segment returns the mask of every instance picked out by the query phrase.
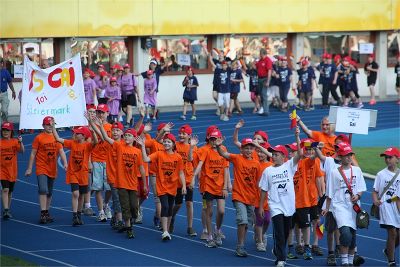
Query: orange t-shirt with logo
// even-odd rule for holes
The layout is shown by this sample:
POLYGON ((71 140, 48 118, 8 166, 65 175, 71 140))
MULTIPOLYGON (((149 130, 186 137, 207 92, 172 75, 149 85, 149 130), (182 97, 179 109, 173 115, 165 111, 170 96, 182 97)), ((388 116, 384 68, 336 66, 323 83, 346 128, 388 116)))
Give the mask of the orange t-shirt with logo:
POLYGON ((21 150, 21 145, 18 141, 18 139, 12 138, 8 140, 4 139, 0 139, 0 180, 6 180, 10 182, 16 182, 18 173, 17 154, 21 150))
MULTIPOLYGON (((115 148, 111 144, 107 143, 107 153, 106 166, 107 182, 111 185, 112 185, 116 182, 115 181, 117 174, 117 152, 115 148)), ((114 139, 114 143, 117 142, 117 143, 124 142, 123 138, 118 141, 115 141, 114 139)))
POLYGON ((333 135, 331 136, 319 131, 312 131, 311 134, 311 138, 317 142, 323 142, 324 144, 324 148, 323 146, 322 151, 323 155, 327 156, 331 156, 335 154, 335 150, 334 147, 335 143, 336 135, 333 135))
POLYGON ((296 209, 300 208, 311 207, 317 205, 318 201, 318 191, 316 182, 316 178, 324 175, 320 168, 320 160, 318 159, 302 158, 298 163, 298 167, 293 179, 294 185, 296 204, 296 209))
POLYGON ((32 148, 37 151, 36 156, 36 175, 45 175, 51 178, 56 178, 57 174, 57 163, 58 155, 61 148, 62 150, 62 145, 56 141, 52 133, 48 133, 42 132, 36 136, 32 144, 32 148))
MULTIPOLYGON (((259 204, 261 197, 261 191, 259 187, 258 187, 260 179, 261 179, 261 175, 266 168, 271 166, 274 164, 268 161, 266 162, 260 162, 260 176, 257 181, 257 194, 256 199, 255 208, 259 208, 259 204)), ((266 197, 264 202, 263 209, 264 211, 269 210, 268 201, 268 192, 266 192, 266 197)))
MULTIPOLYGON (((145 147, 149 149, 149 155, 150 155, 158 151, 164 151, 164 146, 155 139, 147 139, 146 137, 145 143, 145 147)), ((151 175, 155 175, 157 172, 157 167, 156 163, 152 163, 154 162, 150 163, 149 174, 151 175)))
POLYGON ((79 143, 73 140, 64 140, 64 148, 70 149, 70 153, 66 175, 66 184, 73 184, 71 183, 78 184, 84 186, 88 185, 88 167, 90 154, 93 148, 92 143, 87 142, 79 143))
POLYGON ((129 146, 122 142, 114 142, 113 147, 117 153, 117 175, 115 181, 115 188, 120 188, 130 190, 138 191, 138 176, 140 173, 139 169, 143 164, 142 154, 140 150, 133 146, 129 146))
POLYGON ((260 169, 260 164, 257 160, 244 158, 241 154, 230 154, 229 161, 233 163, 233 170, 234 180, 232 190, 232 200, 241 202, 245 204, 254 206, 256 201, 255 197, 259 188, 257 182, 260 178, 261 174, 260 169))
POLYGON ((218 196, 222 196, 224 184, 225 175, 225 168, 229 167, 229 163, 224 157, 220 156, 218 152, 214 149, 210 147, 206 151, 202 152, 200 159, 203 163, 202 169, 203 175, 200 183, 202 192, 207 192, 214 195, 218 196))
POLYGON ((165 151, 157 151, 149 156, 151 161, 151 164, 156 163, 157 168, 156 177, 156 187, 158 196, 161 196, 167 194, 175 196, 176 195, 179 182, 179 175, 180 171, 184 171, 183 161, 181 156, 176 152, 169 154, 165 151))
MULTIPOLYGON (((190 144, 180 143, 182 142, 177 142, 176 145, 176 152, 180 154, 182 158, 184 167, 184 172, 186 183, 186 185, 188 185, 192 182, 193 174, 193 167, 192 162, 188 161, 189 152, 190 148, 190 144)), ((180 188, 183 185, 179 185, 180 188)))
MULTIPOLYGON (((92 151, 91 156, 91 161, 94 162, 106 162, 107 160, 109 148, 108 147, 109 143, 107 141, 103 141, 99 135, 98 138, 99 142, 96 145, 92 151)), ((106 124, 103 124, 103 127, 106 132, 108 137, 111 137, 112 131, 111 132, 112 125, 108 123, 104 123, 106 124)))

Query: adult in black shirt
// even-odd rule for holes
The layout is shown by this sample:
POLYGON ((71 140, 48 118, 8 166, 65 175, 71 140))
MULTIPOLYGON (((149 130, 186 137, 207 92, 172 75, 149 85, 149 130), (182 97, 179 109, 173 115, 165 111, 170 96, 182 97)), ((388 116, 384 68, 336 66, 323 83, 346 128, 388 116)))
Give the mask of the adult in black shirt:
POLYGON ((367 84, 369 88, 371 96, 371 99, 369 103, 370 105, 374 105, 376 104, 375 95, 375 86, 377 78, 378 68, 379 70, 379 65, 375 62, 373 53, 368 56, 368 60, 364 67, 365 74, 367 75, 367 84))

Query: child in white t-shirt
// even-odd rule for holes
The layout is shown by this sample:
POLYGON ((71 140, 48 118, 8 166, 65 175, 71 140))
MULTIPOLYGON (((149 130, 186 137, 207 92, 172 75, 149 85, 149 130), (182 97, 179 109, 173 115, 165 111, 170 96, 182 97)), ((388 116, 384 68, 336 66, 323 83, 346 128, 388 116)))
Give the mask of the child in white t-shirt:
POLYGON ((341 163, 340 167, 331 170, 329 179, 327 181, 327 186, 326 197, 327 195, 326 208, 322 211, 322 215, 326 215, 330 209, 331 210, 337 224, 340 234, 340 250, 342 265, 346 265, 353 264, 356 245, 356 213, 354 205, 360 205, 360 199, 363 192, 366 191, 366 184, 361 170, 359 167, 351 165, 353 152, 351 146, 345 143, 337 149, 337 154, 341 159, 341 163))
POLYGON ((395 250, 399 243, 400 213, 396 204, 398 196, 396 198, 396 192, 400 192, 400 177, 398 174, 390 187, 384 192, 385 187, 389 184, 399 170, 397 166, 399 162, 400 154, 399 150, 393 146, 387 149, 380 156, 385 158, 385 162, 387 167, 379 172, 376 177, 373 188, 372 196, 374 204, 379 207, 380 220, 379 221, 381 228, 386 228, 388 236, 387 238, 386 247, 383 251, 388 261, 388 266, 396 266, 395 259, 395 250), (383 193, 381 199, 377 198, 383 193))
MULTIPOLYGON (((295 212, 295 197, 293 177, 297 169, 297 164, 302 155, 302 152, 300 148, 299 129, 298 127, 295 132, 298 152, 293 158, 285 162, 285 158, 289 157, 285 146, 279 145, 269 148, 268 151, 272 153, 272 157, 274 165, 266 168, 262 174, 259 184, 261 191, 260 206, 262 206, 266 197, 266 193, 268 192, 268 203, 273 224, 274 241, 274 247, 273 251, 277 259, 275 262, 276 266, 284 266, 286 259, 286 245, 290 229, 291 229, 292 217, 295 212)), ((263 219, 263 209, 258 209, 259 215, 263 219)))

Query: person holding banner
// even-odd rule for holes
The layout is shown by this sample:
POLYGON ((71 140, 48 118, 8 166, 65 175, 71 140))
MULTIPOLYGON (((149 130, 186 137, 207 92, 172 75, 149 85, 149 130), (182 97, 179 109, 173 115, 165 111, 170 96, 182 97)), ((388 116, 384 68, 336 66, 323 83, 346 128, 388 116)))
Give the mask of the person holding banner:
POLYGON ((395 259, 395 250, 399 245, 400 214, 400 212, 397 208, 396 203, 397 197, 395 192, 400 190, 400 180, 398 164, 399 163, 400 153, 398 149, 394 147, 389 147, 379 156, 384 157, 385 164, 388 166, 379 172, 376 177, 373 188, 372 196, 373 202, 379 209, 379 219, 380 227, 387 230, 387 237, 386 246, 383 252, 388 261, 388 266, 396 266, 395 259))
POLYGON ((3 219, 7 219, 12 218, 11 214, 10 209, 12 194, 18 174, 17 152, 24 153, 25 149, 22 141, 22 137, 20 136, 17 138, 13 138, 13 123, 9 122, 3 122, 1 126, 0 153, 0 177, 2 189, 3 218, 3 219))
POLYGON ((8 120, 8 109, 9 105, 8 92, 8 86, 9 86, 12 92, 12 97, 15 101, 16 97, 16 93, 13 86, 12 79, 12 78, 9 72, 6 68, 5 66, 4 59, 0 59, 0 94, 1 114, 1 118, 2 122, 7 122, 8 120))
POLYGON ((86 141, 92 137, 90 129, 85 126, 74 127, 73 132, 73 137, 71 140, 60 138, 55 127, 55 121, 53 120, 51 124, 52 126, 52 130, 55 140, 66 148, 70 150, 69 162, 66 175, 66 183, 70 184, 72 195, 72 211, 73 215, 72 222, 72 226, 84 225, 81 215, 84 203, 84 197, 88 192, 88 187, 89 181, 88 177, 89 171, 88 165, 91 151, 98 142, 96 134, 93 135, 93 140, 90 142, 86 141))
POLYGON ((68 166, 65 154, 61 144, 57 142, 52 133, 52 128, 53 117, 47 116, 43 120, 42 124, 44 131, 36 136, 32 144, 32 149, 29 160, 27 169, 25 172, 25 176, 30 176, 32 173, 33 162, 36 160, 36 172, 38 185, 39 201, 41 211, 40 218, 40 224, 52 223, 54 220, 50 215, 49 211, 52 198, 53 185, 57 175, 57 163, 58 155, 60 156, 65 172, 68 166))

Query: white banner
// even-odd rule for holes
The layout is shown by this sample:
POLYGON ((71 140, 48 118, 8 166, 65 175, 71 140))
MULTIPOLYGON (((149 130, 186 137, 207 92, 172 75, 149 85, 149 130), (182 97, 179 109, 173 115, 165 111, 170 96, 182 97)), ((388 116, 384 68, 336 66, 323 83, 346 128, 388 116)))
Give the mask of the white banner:
POLYGON ((353 108, 337 108, 336 131, 338 132, 360 134, 368 135, 368 130, 370 119, 370 110, 366 110, 353 108))
POLYGON ((46 69, 40 69, 35 63, 30 61, 28 57, 24 57, 24 68, 20 120, 20 129, 42 129, 43 118, 47 116, 54 117, 58 127, 65 127, 85 125, 88 123, 83 115, 86 109, 86 105, 84 91, 80 55, 78 54, 71 59, 46 69))

